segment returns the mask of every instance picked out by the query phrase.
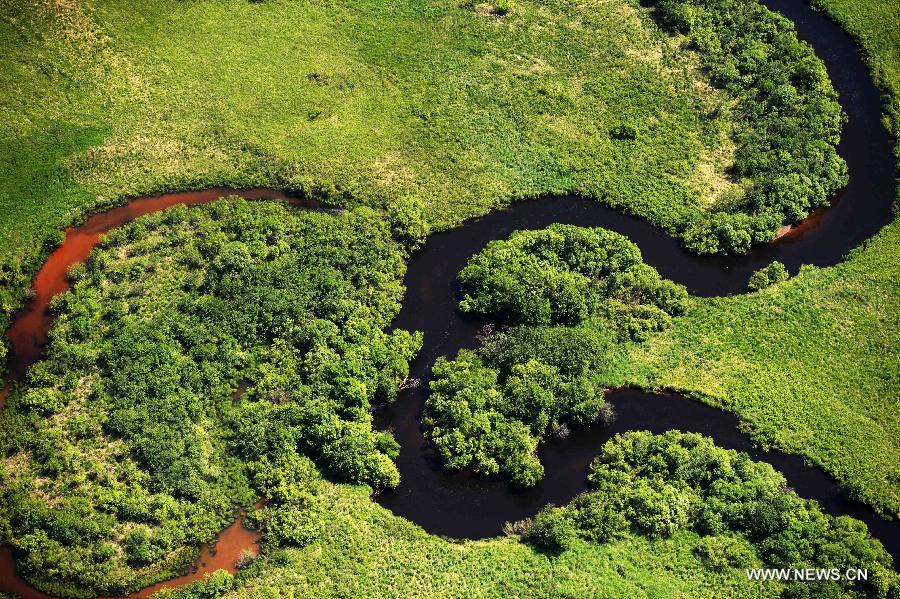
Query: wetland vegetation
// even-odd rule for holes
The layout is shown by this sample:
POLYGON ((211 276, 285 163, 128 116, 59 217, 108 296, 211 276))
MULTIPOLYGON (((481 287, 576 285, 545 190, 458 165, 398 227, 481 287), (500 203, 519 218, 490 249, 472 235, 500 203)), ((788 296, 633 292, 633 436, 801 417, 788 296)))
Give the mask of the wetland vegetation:
POLYGON ((382 332, 400 305, 406 247, 393 239, 387 221, 364 207, 333 214, 292 211, 277 204, 234 200, 191 209, 182 207, 145 217, 110 234, 85 265, 73 269, 74 287, 52 304, 58 315, 47 351, 48 358, 29 370, 26 389, 12 393, 3 412, 2 527, 16 549, 27 556, 20 570, 55 594, 120 593, 169 576, 194 555, 183 548, 210 541, 232 519, 234 508, 265 496, 275 500, 261 524, 267 536, 281 539, 304 534, 299 523, 292 534, 285 523, 298 496, 282 497, 278 490, 303 472, 301 456, 309 455, 335 479, 381 487, 396 486, 400 476, 392 461, 398 446, 389 434, 372 430, 371 404, 392 399, 422 338, 404 331, 382 332))
MULTIPOLYGON (((0 299, 5 320, 22 304, 31 275, 67 226, 91 212, 143 193, 221 185, 279 187, 344 208, 326 214, 234 199, 150 215, 109 234, 52 305, 56 318, 45 357, 11 393, 0 416, 0 541, 13 547, 19 573, 48 593, 82 597, 130 591, 178 573, 241 509, 267 498, 246 520, 263 533, 263 555, 170 594, 174 597, 261 597, 273 594, 399 596, 895 596, 900 590, 889 556, 857 520, 831 516, 789 491, 779 473, 698 435, 629 433, 598 447, 587 493, 507 527, 508 537, 459 543, 434 536, 371 501, 371 493, 399 484, 395 437, 373 427, 372 408, 396 397, 423 337, 389 326, 401 306, 406 261, 429 234, 530 195, 576 193, 647 220, 701 254, 738 253, 773 239, 780 226, 800 220, 847 182, 847 171, 836 150, 843 119, 827 70, 786 19, 752 2, 701 0, 562 2, 200 2, 84 2, 0 2, 0 116, 0 299), (807 584, 747 581, 745 566, 869 567, 869 582, 807 584)), ((445 466, 535 486, 544 472, 535 450, 544 440, 610 415, 602 392, 610 387, 675 388, 740 415, 757 444, 798 452, 835 477, 844 489, 889 516, 900 515, 898 405, 900 393, 900 228, 895 221, 835 268, 804 268, 791 279, 777 261, 752 276, 748 295, 701 300, 659 276, 627 239, 604 229, 563 226, 517 233, 488 245, 461 273, 463 311, 501 324, 478 348, 437 360, 422 424, 445 466)), ((896 134, 899 30, 896 8, 890 1, 815 0, 858 39, 885 98, 885 124, 896 134)))

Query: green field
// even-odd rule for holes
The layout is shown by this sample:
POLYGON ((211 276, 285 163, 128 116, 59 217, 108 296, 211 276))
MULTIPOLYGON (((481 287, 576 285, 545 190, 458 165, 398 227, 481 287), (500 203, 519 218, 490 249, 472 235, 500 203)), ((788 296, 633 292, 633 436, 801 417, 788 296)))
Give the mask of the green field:
POLYGON ((900 337, 900 271, 896 258, 900 249, 900 226, 895 222, 846 262, 834 268, 805 270, 792 280, 749 295, 711 300, 695 300, 685 316, 676 320, 673 328, 643 346, 634 348, 618 382, 625 380, 643 386, 672 388, 698 393, 706 401, 742 415, 760 444, 804 455, 838 478, 844 488, 890 515, 900 515, 900 404, 900 337))
MULTIPOLYGON (((897 25, 900 20, 900 9, 895 2, 888 0, 814 0, 812 4, 830 15, 855 37, 865 54, 875 81, 885 94, 885 119, 889 130, 896 132, 900 122, 900 29, 897 25)), ((895 150, 900 156, 900 146, 896 146, 895 150)))
POLYGON ((425 199, 432 222, 442 228, 520 197, 577 191, 621 205, 668 228, 738 186, 724 174, 733 159, 728 94, 711 89, 699 75, 697 58, 655 27, 637 2, 517 4, 515 12, 500 18, 484 8, 443 1, 322 3, 305 1, 188 3, 171 0, 140 4, 112 0, 73 2, 0 2, 0 87, 6 91, 0 99, 0 258, 7 268, 6 287, 19 287, 18 271, 31 272, 42 244, 84 212, 140 194, 220 185, 289 187, 327 195, 335 202, 348 195, 374 206, 412 195, 425 199), (626 125, 640 134, 622 142, 609 132, 626 125))
MULTIPOLYGON (((806 269, 795 278, 770 289, 739 297, 696 301, 685 317, 677 320, 674 328, 644 347, 635 348, 623 379, 644 386, 660 386, 690 391, 745 418, 760 443, 804 455, 836 477, 853 494, 891 516, 900 516, 900 405, 900 281, 900 223, 894 222, 837 268, 806 269)), ((860 41, 879 84, 885 92, 886 122, 896 136, 898 91, 900 87, 900 32, 897 4, 887 1, 819 0, 860 41)))

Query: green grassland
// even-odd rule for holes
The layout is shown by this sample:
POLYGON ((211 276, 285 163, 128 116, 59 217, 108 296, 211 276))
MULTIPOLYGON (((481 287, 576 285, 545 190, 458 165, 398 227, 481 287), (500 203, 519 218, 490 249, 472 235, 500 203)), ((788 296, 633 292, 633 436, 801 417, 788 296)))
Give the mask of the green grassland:
MULTIPOLYGON (((847 490, 889 515, 900 516, 900 360, 900 272, 900 224, 896 220, 837 267, 824 269, 807 268, 793 279, 769 289, 738 297, 695 301, 684 317, 649 345, 634 348, 622 379, 641 385, 669 387, 697 393, 701 398, 742 415, 762 444, 769 444, 806 456, 836 477, 847 490)), ((896 114, 900 75, 897 59, 900 45, 896 3, 885 1, 819 0, 859 40, 885 97, 886 122, 896 136, 896 114)))
MULTIPOLYGON (((855 37, 865 54, 874 78, 885 94, 885 118, 889 129, 895 132, 900 124, 900 42, 900 6, 890 0, 814 0, 813 5, 827 13, 843 26, 845 30, 855 37)), ((900 156, 900 145, 896 150, 900 156)))
MULTIPOLYGON (((85 3, 0 1, 0 87, 9 92, 0 97, 0 256, 3 265, 4 313, 17 305, 23 283, 63 226, 89 211, 133 195, 216 184, 289 186, 341 201, 351 196, 379 206, 411 194, 424 200, 433 224, 442 228, 521 196, 578 190, 634 212, 664 227, 728 198, 741 185, 724 174, 734 158, 729 96, 708 86, 697 72, 697 59, 653 27, 636 2, 518 4, 502 18, 488 4, 349 2, 156 2, 151 6, 108 0, 85 3), (621 124, 636 125, 640 134, 625 143, 609 133, 621 124)), ((744 416, 759 439, 810 457, 859 496, 888 513, 900 514, 897 399, 900 395, 900 271, 900 224, 894 223, 839 267, 808 271, 766 290, 736 298, 689 301, 687 313, 643 345, 628 345, 606 367, 609 382, 682 388, 744 416)), ((322 483, 320 509, 329 526, 307 547, 271 551, 242 574, 237 596, 306 595, 527 596, 776 596, 781 588, 747 582, 741 570, 710 568, 697 554, 700 537, 686 531, 657 542, 634 536, 602 545, 579 540, 557 557, 539 552, 511 537, 459 544, 432 536, 371 502, 368 487, 322 483)), ((861 41, 882 87, 898 90, 896 8, 888 1, 821 0, 861 41)), ((189 542, 207 539, 227 519, 228 501, 248 504, 257 488, 236 462, 219 460, 206 474, 231 481, 214 481, 189 542)), ((177 546, 186 531, 172 525, 156 542, 118 527, 122 545, 95 542, 90 551, 145 568, 131 582, 154 580, 177 568, 176 560, 147 566, 143 552, 177 546)), ((41 424, 75 440, 61 449, 34 443, 58 467, 84 460, 105 464, 108 456, 72 449, 97 437, 97 422, 58 417, 41 424)), ((41 470, 33 478, 57 494, 91 486, 84 468, 55 487, 41 470)), ((228 436, 209 440, 200 426, 186 431, 196 450, 218 458, 228 436)), ((134 489, 149 484, 147 477, 124 462, 134 489)), ((7 459, 0 475, 15 480, 22 464, 7 459)), ((222 399, 239 377, 232 372, 215 387, 222 399)), ((47 517, 46 528, 68 527, 73 521, 47 517)), ((200 419, 215 431, 216 406, 200 419)), ((64 393, 72 393, 86 382, 69 377, 64 393)), ((135 509, 119 493, 117 511, 135 509)), ((93 543, 97 531, 73 527, 93 543)), ((52 547, 46 553, 48 563, 61 558, 52 547)), ((77 571, 91 582, 97 573, 77 571)))
POLYGON ((900 270, 896 260, 900 243, 900 227, 895 222, 846 262, 831 269, 805 269, 792 280, 740 297, 693 301, 685 316, 674 320, 674 326, 644 346, 634 347, 623 379, 644 386, 673 388, 698 393, 703 399, 743 416, 760 443, 807 456, 835 476, 847 490, 889 514, 900 515, 900 403, 900 343, 897 336, 900 329, 900 270))
MULTIPOLYGON (((0 89, 0 165, 0 262, 5 265, 5 287, 17 287, 34 267, 44 244, 57 241, 58 229, 87 211, 139 194, 221 185, 290 187, 340 200, 349 195, 376 206, 411 194, 425 199, 433 224, 442 228, 520 197, 575 190, 625 207, 667 228, 741 186, 724 174, 734 158, 728 95, 705 84, 695 56, 657 28, 636 1, 522 3, 502 18, 485 6, 444 1, 255 2, 53 2, 0 1, 0 89), (632 140, 615 140, 609 132, 625 124, 638 134, 632 140)), ((6 298, 7 311, 17 302, 6 298)))
POLYGON ((571 549, 558 556, 541 553, 511 537, 483 541, 453 542, 427 534, 415 525, 394 516, 370 500, 366 489, 328 484, 324 502, 329 524, 320 540, 306 547, 277 550, 245 573, 242 586, 228 597, 269 597, 288 592, 294 596, 443 597, 778 597, 779 584, 748 583, 743 572, 732 568, 708 567, 693 551, 700 539, 694 533, 679 533, 665 540, 649 540, 638 535, 605 545, 578 540, 571 549))

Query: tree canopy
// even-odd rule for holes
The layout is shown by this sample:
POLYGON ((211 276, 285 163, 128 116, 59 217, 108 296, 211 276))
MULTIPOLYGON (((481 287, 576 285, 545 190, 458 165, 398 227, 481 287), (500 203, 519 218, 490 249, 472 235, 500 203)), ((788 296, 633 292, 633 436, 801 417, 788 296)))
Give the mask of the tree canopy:
POLYGON ((798 40, 791 21, 756 2, 733 0, 661 0, 653 4, 659 23, 670 32, 684 34, 698 51, 712 84, 725 89, 735 98, 738 123, 734 136, 737 145, 734 174, 752 182, 744 197, 734 206, 721 206, 701 218, 685 223, 685 244, 692 250, 703 254, 745 252, 751 245, 771 241, 781 224, 800 221, 815 207, 822 205, 848 181, 846 164, 836 151, 844 116, 825 67, 807 43, 798 40))
POLYGON ((588 479, 592 490, 577 496, 566 508, 547 507, 533 519, 516 526, 525 530, 524 539, 550 552, 564 551, 578 537, 598 542, 608 542, 632 532, 655 538, 666 538, 682 530, 691 530, 706 537, 696 550, 711 568, 767 566, 781 568, 868 568, 868 581, 805 581, 788 583, 788 596, 891 597, 900 590, 897 574, 891 570, 891 558, 878 541, 868 536, 867 525, 848 516, 834 518, 822 512, 817 502, 800 498, 786 487, 785 478, 768 464, 751 460, 746 454, 718 448, 708 436, 671 430, 659 436, 640 431, 618 435, 603 445, 599 456, 592 463, 588 479))
POLYGON ((531 325, 561 324, 574 326, 592 316, 604 316, 624 338, 643 340, 651 332, 667 328, 671 317, 683 313, 687 298, 686 288, 661 278, 653 268, 643 263, 639 248, 625 237, 607 229, 555 224, 541 230, 516 231, 506 240, 492 241, 480 252, 472 257, 459 275, 463 296, 460 307, 463 312, 483 314, 501 323, 531 325))
MULTIPOLYGON (((380 487, 396 487, 400 477, 393 460, 399 448, 390 434, 372 430, 371 404, 392 400, 421 339, 405 331, 384 332, 401 302, 406 251, 383 216, 365 207, 329 214, 293 210, 277 204, 230 200, 196 208, 179 207, 140 219, 109 234, 84 265, 73 270, 74 287, 52 303, 58 318, 51 332, 47 358, 30 369, 25 387, 11 395, 1 418, 0 535, 21 554, 20 571, 49 591, 62 594, 115 594, 164 578, 194 554, 182 548, 211 540, 233 517, 233 510, 276 488, 272 478, 295 477, 305 455, 333 478, 380 487)), ((277 524, 292 517, 290 501, 267 524, 272 536, 296 539, 314 533, 277 524)), ((407 244, 411 237, 395 224, 407 244)))

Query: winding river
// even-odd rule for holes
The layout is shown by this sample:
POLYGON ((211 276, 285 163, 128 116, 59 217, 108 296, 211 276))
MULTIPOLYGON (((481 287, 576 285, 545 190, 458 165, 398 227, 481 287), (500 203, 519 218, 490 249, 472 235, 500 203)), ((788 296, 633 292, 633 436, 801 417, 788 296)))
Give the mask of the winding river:
MULTIPOLYGON (((524 201, 430 237, 426 245, 411 258, 405 280, 406 290, 403 307, 391 326, 424 332, 424 347, 411 365, 411 376, 427 381, 430 367, 438 356, 453 356, 461 348, 474 348, 482 321, 463 318, 456 310, 458 288, 454 279, 468 258, 491 240, 505 238, 515 229, 542 228, 555 222, 604 227, 624 234, 640 247, 643 257, 665 277, 684 284, 694 295, 713 296, 741 293, 751 272, 777 259, 795 273, 803 263, 831 267, 891 220, 896 174, 891 141, 881 122, 881 99, 853 40, 837 25, 799 0, 763 0, 763 4, 793 20, 799 36, 809 42, 825 63, 848 119, 838 149, 849 167, 850 183, 830 204, 770 244, 738 257, 700 257, 686 252, 677 241, 647 223, 584 198, 558 197, 524 201)), ((607 393, 617 415, 612 424, 574 431, 565 441, 554 440, 541 445, 540 456, 546 468, 545 478, 535 489, 512 494, 503 481, 441 471, 418 426, 426 391, 425 385, 403 391, 396 402, 375 414, 378 426, 392 429, 402 448, 397 462, 403 479, 398 489, 378 495, 380 504, 432 532, 457 538, 482 538, 498 535, 504 522, 531 516, 547 503, 563 504, 585 488, 588 465, 605 439, 628 430, 649 430, 656 433, 677 429, 710 435, 719 446, 747 452, 754 459, 771 463, 801 496, 818 500, 827 513, 852 515, 866 522, 871 532, 900 562, 900 523, 881 518, 869 507, 847 498, 832 478, 797 456, 754 448, 738 428, 738 417, 676 394, 646 393, 626 388, 607 393)), ((7 334, 12 348, 8 366, 12 381, 20 380, 26 369, 39 358, 53 318, 46 312, 51 297, 68 289, 65 274, 70 266, 85 259, 102 234, 139 216, 180 204, 202 204, 232 193, 254 199, 278 199, 309 208, 322 206, 272 190, 217 189, 140 198, 87 219, 84 224, 66 230, 64 243, 52 253, 33 281, 37 296, 17 315, 7 334)), ((256 550, 258 536, 242 528, 239 520, 220 535, 214 547, 203 548, 199 565, 181 577, 145 589, 131 596, 145 598, 163 586, 181 586, 219 568, 232 569, 242 549, 256 550)), ((47 598, 16 575, 11 550, 0 548, 0 591, 26 598, 47 598)), ((7 390, 0 393, 1 407, 7 390)))

